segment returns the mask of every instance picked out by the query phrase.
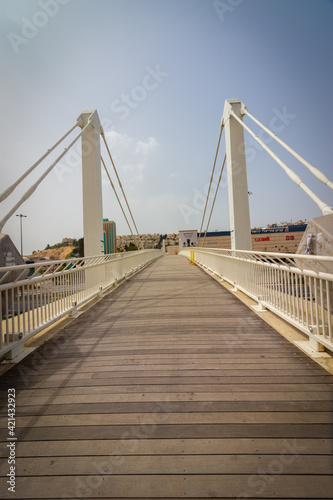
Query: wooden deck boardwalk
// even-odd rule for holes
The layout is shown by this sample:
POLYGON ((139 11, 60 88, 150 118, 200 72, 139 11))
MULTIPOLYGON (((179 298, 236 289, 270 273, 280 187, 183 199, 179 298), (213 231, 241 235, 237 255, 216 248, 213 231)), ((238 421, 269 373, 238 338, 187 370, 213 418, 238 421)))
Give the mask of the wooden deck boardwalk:
POLYGON ((9 456, 7 419, 1 418, 1 498, 56 499, 68 498, 111 499, 249 498, 256 499, 333 499, 333 435, 332 376, 285 339, 222 286, 183 257, 167 256, 157 261, 111 293, 1 378, 3 418, 6 414, 7 387, 16 389, 16 493, 8 491, 9 456))

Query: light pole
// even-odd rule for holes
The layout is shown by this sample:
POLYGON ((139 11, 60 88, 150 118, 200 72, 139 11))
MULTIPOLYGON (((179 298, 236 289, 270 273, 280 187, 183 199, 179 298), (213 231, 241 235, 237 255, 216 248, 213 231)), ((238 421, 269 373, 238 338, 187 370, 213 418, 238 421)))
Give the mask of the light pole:
POLYGON ((26 215, 20 214, 15 215, 19 217, 20 217, 20 228, 21 244, 21 255, 23 258, 23 244, 22 227, 22 219, 23 217, 27 217, 26 215))

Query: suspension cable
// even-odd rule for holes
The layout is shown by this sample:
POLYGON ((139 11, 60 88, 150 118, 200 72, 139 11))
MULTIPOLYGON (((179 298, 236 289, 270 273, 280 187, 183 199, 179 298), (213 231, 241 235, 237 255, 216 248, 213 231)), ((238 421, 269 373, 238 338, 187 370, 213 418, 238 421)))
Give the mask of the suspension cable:
POLYGON ((333 189, 333 182, 322 172, 317 168, 312 165, 297 153, 283 141, 279 137, 266 127, 258 120, 254 116, 250 114, 244 105, 244 113, 256 123, 268 134, 282 146, 298 160, 307 168, 308 168, 313 175, 322 182, 332 189, 333 189))
POLYGON ((139 233, 136 225, 130 208, 124 191, 120 180, 113 160, 107 143, 106 140, 103 129, 102 128, 101 133, 102 137, 107 150, 112 164, 114 170, 120 187, 122 192, 128 209, 136 231, 139 238, 139 233))
POLYGON ((211 186, 214 174, 216 163, 220 145, 221 139, 222 134, 224 126, 224 122, 222 121, 221 123, 220 130, 217 147, 213 166, 210 181, 209 187, 206 199, 201 225, 198 238, 198 245, 199 247, 200 236, 201 238, 201 233, 204 221, 207 206, 210 193, 211 186))
POLYGON ((18 202, 14 206, 2 219, 0 222, 0 232, 1 232, 5 224, 8 220, 13 214, 23 203, 25 201, 31 196, 38 186, 43 180, 52 170, 56 165, 68 151, 77 141, 82 135, 89 126, 91 126, 91 120, 87 124, 70 144, 64 150, 56 159, 51 165, 37 180, 22 196, 18 202))
POLYGON ((278 157, 251 129, 230 109, 230 115, 234 117, 250 134, 282 168, 286 172, 290 179, 304 191, 318 206, 321 210, 324 216, 325 215, 333 213, 333 209, 320 199, 310 188, 308 188, 299 176, 283 162, 278 157))
POLYGON ((202 245, 201 244, 202 248, 204 245, 208 230, 210 222, 214 207, 218 191, 222 176, 223 171, 224 169, 226 158, 226 154, 225 154, 221 169, 215 194, 209 217, 205 233, 202 245))
POLYGON ((76 123, 70 130, 66 132, 66 134, 59 139, 52 147, 48 149, 46 153, 35 162, 19 179, 6 189, 0 194, 0 202, 4 201, 15 189, 41 162, 68 136, 78 125, 78 123, 76 123))
POLYGON ((107 175, 111 184, 113 190, 116 196, 117 200, 119 204, 128 226, 132 237, 134 238, 132 229, 128 221, 127 217, 125 213, 122 205, 117 193, 114 185, 112 181, 109 173, 103 158, 101 154, 100 157, 107 175))

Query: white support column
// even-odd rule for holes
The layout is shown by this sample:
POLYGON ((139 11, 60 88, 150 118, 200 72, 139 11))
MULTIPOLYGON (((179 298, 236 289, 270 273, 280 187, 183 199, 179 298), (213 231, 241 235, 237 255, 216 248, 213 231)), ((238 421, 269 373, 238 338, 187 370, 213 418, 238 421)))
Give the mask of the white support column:
POLYGON ((225 129, 228 181, 229 211, 230 219, 231 241, 232 249, 252 250, 251 235, 251 231, 249 207, 249 201, 247 177, 245 152, 244 135, 243 127, 238 123, 236 119, 229 115, 230 109, 242 120, 242 102, 237 99, 230 99, 225 101, 223 118, 225 129))
POLYGON ((91 126, 82 134, 82 174, 83 196, 83 218, 84 240, 84 256, 90 256, 100 255, 104 253, 103 246, 103 219, 102 196, 101 164, 100 155, 100 136, 101 124, 96 110, 86 110, 78 118, 78 124, 82 129, 90 120, 91 126))

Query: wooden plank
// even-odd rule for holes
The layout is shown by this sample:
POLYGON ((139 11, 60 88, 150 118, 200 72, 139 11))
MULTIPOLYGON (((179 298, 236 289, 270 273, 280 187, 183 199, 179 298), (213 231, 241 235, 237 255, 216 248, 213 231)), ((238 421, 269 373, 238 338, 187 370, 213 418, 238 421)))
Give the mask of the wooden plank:
MULTIPOLYGON (((137 375, 141 376, 142 372, 148 373, 150 371, 152 376, 154 376, 157 370, 161 375, 168 374, 173 371, 179 372, 181 377, 183 371, 190 377, 195 369, 196 375, 200 372, 204 376, 208 376, 215 372, 218 377, 222 369, 224 374, 227 369, 234 369, 232 365, 223 365, 210 363, 208 369, 207 364, 198 365, 194 363, 190 364, 183 364, 179 363, 174 365, 145 364, 130 366, 130 376, 137 375)), ((80 366, 80 373, 92 373, 97 374, 106 372, 106 376, 117 374, 121 374, 121 372, 129 372, 129 365, 116 365, 112 366, 109 365, 105 366, 80 366)), ((261 363, 259 366, 255 363, 249 364, 245 363, 241 366, 243 370, 249 370, 253 369, 268 370, 272 369, 281 371, 286 369, 291 370, 297 375, 297 369, 304 370, 304 365, 288 364, 281 367, 277 364, 267 363, 268 364, 261 363)), ((68 367, 57 369, 49 366, 43 370, 43 375, 65 375, 75 373, 75 368, 68 367)), ((104 375, 98 375, 102 377, 104 375)))
MULTIPOLYGON (((207 377, 212 376, 221 376, 225 375, 232 376, 240 376, 246 373, 252 373, 253 376, 262 376, 266 373, 272 376, 281 374, 281 369, 275 369, 271 367, 261 367, 249 365, 236 371, 234 367, 225 367, 214 370, 207 369, 203 370, 182 370, 180 366, 176 371, 178 376, 190 377, 195 376, 207 377)), ((85 373, 74 374, 70 374, 72 378, 93 378, 95 379, 108 378, 112 377, 113 373, 112 371, 101 372, 85 373)), ((153 377, 158 376, 160 377, 173 375, 169 370, 150 370, 143 369, 136 375, 144 377, 153 377)), ((289 369, 288 367, 283 369, 284 374, 292 376, 295 372, 299 374, 307 374, 310 372, 304 366, 302 367, 289 369)), ((122 378, 134 376, 133 371, 124 371, 120 374, 122 378)), ((56 374, 48 378, 61 379, 66 377, 66 374, 56 374)))
MULTIPOLYGON (((28 382, 30 389, 53 389, 78 388, 79 392, 83 386, 93 394, 95 388, 110 388, 110 393, 114 393, 125 392, 126 388, 131 386, 134 388, 129 392, 156 392, 156 387, 161 387, 161 393, 170 392, 177 392, 177 386, 181 387, 180 392, 193 392, 193 386, 197 385, 211 387, 208 393, 219 392, 229 392, 233 390, 233 385, 235 385, 235 392, 271 392, 266 390, 261 391, 261 383, 256 390, 247 391, 247 384, 237 384, 237 380, 229 378, 222 383, 216 378, 212 377, 183 377, 177 381, 177 377, 158 377, 153 378, 145 377, 130 378, 132 377, 118 378, 83 379, 71 377, 49 380, 49 378, 33 381, 33 378, 24 375, 25 378, 15 385, 17 392, 26 387, 28 382), (176 391, 174 389, 170 390, 170 386, 176 386, 176 391)), ((296 399, 297 397, 297 392, 310 393, 305 384, 299 384, 299 391, 286 388, 288 394, 294 393, 296 399)), ((273 392, 282 392, 280 387, 277 383, 273 392)), ((328 393, 333 391, 327 390, 323 387, 319 392, 328 393)), ((13 381, 7 386, 13 388, 13 381)), ((199 393, 204 392, 199 388, 199 393)), ((254 380, 254 385, 258 380, 254 380)), ((3 391, 5 396, 7 391, 3 391)), ((319 394, 317 398, 322 398, 319 394)), ((75 391, 72 392, 75 396, 75 391)), ((311 400, 314 397, 310 396, 311 400)), ((24 399, 25 395, 21 397, 24 399)))
MULTIPOLYGON (((199 381, 208 378, 222 377, 224 375, 230 377, 244 376, 264 377, 265 373, 269 376, 278 376, 282 373, 280 369, 262 369, 257 367, 249 369, 240 369, 236 370, 234 366, 232 369, 210 370, 175 370, 174 372, 166 370, 142 370, 135 378, 133 371, 117 372, 118 378, 129 379, 137 378, 141 377, 146 379, 158 377, 164 380, 168 378, 177 376, 185 378, 195 377, 199 381)), ((103 378, 110 382, 114 372, 104 372, 96 373, 92 372, 86 373, 73 370, 73 373, 68 373, 49 375, 47 378, 48 383, 53 382, 60 383, 67 380, 75 381, 77 380, 86 381, 93 380, 97 386, 103 378)), ((44 375, 42 370, 27 373, 28 378, 31 383, 45 380, 47 373, 44 375)), ((304 367, 297 370, 293 369, 283 369, 285 376, 291 376, 296 373, 300 376, 309 374, 309 370, 304 367)), ((315 372, 313 375, 317 373, 321 376, 321 372, 315 372)), ((82 381, 82 386, 86 383, 82 381)), ((130 383, 127 379, 129 385, 130 383)))
MULTIPOLYGON (((175 345, 176 340, 169 343, 165 340, 158 343, 150 342, 146 343, 142 342, 121 345, 117 346, 112 343, 84 348, 80 346, 74 347, 69 347, 65 350, 68 358, 77 355, 90 353, 94 356, 98 356, 100 353, 104 355, 109 352, 116 356, 120 350, 128 353, 140 351, 142 357, 144 353, 151 354, 165 352, 176 354, 175 345)), ((177 344, 177 348, 181 350, 194 350, 198 355, 203 349, 206 354, 211 354, 218 349, 222 352, 226 352, 230 349, 230 345, 234 348, 238 347, 243 348, 245 344, 253 349, 261 344, 264 338, 240 338, 236 341, 234 335, 230 335, 230 339, 226 338, 223 342, 214 341, 210 342, 197 343, 193 341, 178 338, 177 344)), ((280 347, 280 342, 265 340, 265 348, 275 348, 280 347)))
MULTIPOLYGON (((225 390, 229 387, 233 391, 241 392, 250 391, 257 392, 261 390, 265 392, 272 390, 278 392, 280 391, 297 392, 302 389, 327 392, 332 390, 331 384, 322 382, 314 383, 293 383, 292 380, 283 380, 269 383, 266 379, 259 383, 257 378, 248 381, 247 383, 236 380, 233 381, 228 378, 224 383, 214 383, 205 384, 201 382, 200 384, 193 383, 181 384, 164 384, 154 383, 154 379, 150 379, 150 384, 143 385, 137 384, 127 384, 103 386, 95 386, 93 390, 95 394, 110 393, 144 392, 204 392, 205 390, 209 392, 219 392, 225 390)), ((91 387, 82 386, 29 389, 21 389, 17 390, 17 396, 21 398, 34 396, 38 394, 40 396, 60 395, 79 394, 88 394, 92 391, 91 387)), ((7 396, 7 391, 4 391, 2 395, 7 396)))
MULTIPOLYGON (((114 456, 90 456, 88 461, 86 457, 53 457, 17 458, 17 482, 20 477, 39 476, 68 476, 90 474, 94 468, 99 474, 127 475, 138 474, 142 475, 163 474, 181 475, 188 474, 259 474, 271 474, 275 476, 283 471, 284 474, 331 474, 333 466, 333 456, 305 455, 301 456, 285 455, 248 455, 232 454, 230 455, 188 455, 184 456, 174 455, 163 456, 159 455, 148 456, 136 455, 124 457, 114 456)), ((0 463, 0 477, 6 477, 8 470, 8 463, 4 458, 0 463)))
MULTIPOLYGON (((314 436, 318 439, 333 438, 333 429, 331 424, 227 424, 221 425, 217 424, 175 425, 161 425, 157 416, 155 421, 150 425, 140 426, 142 425, 90 426, 39 427, 35 427, 32 418, 31 423, 32 427, 17 428, 17 439, 22 440, 48 440, 97 439, 144 439, 149 438, 153 439, 180 438, 242 438, 246 437, 257 438, 310 438, 314 436)), ((0 435, 2 439, 6 439, 7 433, 1 429, 0 435)))
MULTIPOLYGON (((16 426, 19 428, 29 427, 33 419, 34 427, 75 426, 102 426, 125 425, 152 425, 161 423, 170 425, 217 424, 291 424, 308 424, 333 423, 333 414, 329 412, 234 412, 212 412, 207 413, 184 413, 170 412, 136 413, 92 414, 58 415, 20 416, 16 417, 16 426)), ((0 422, 0 428, 8 429, 8 423, 3 418, 0 422)))
MULTIPOLYGON (((219 390, 223 390, 223 386, 237 382, 245 384, 244 389, 246 391, 246 382, 251 383, 269 382, 286 383, 293 381, 297 382, 297 377, 293 378, 288 376, 268 377, 243 377, 185 377, 177 378, 176 376, 170 377, 154 377, 153 379, 148 377, 125 378, 113 377, 112 379, 86 380, 73 380, 69 378, 63 382, 55 381, 49 381, 46 377, 35 383, 28 373, 24 372, 21 378, 15 380, 11 378, 5 386, 3 393, 4 402, 6 400, 8 387, 13 387, 14 383, 17 391, 24 390, 29 383, 30 390, 67 390, 81 393, 83 387, 85 391, 106 390, 106 392, 123 392, 128 390, 128 387, 132 387, 134 392, 154 392, 154 390, 142 390, 141 387, 164 387, 161 392, 168 392, 170 386, 179 387, 182 392, 191 391, 193 386, 200 385, 214 386, 210 393, 219 390), (126 387, 122 391, 120 387, 126 387)), ((326 377, 311 377, 309 382, 315 382, 318 378, 318 383, 329 383, 333 379, 326 377)), ((300 391, 303 385, 301 376, 300 385, 300 391)))
MULTIPOLYGON (((194 347, 192 348, 180 348, 179 350, 175 348, 163 350, 163 352, 171 355, 184 354, 196 354, 200 353, 205 354, 210 354, 213 349, 215 353, 219 353, 223 354, 230 352, 234 354, 235 358, 237 358, 238 354, 255 353, 255 354, 262 353, 266 354, 281 347, 280 346, 274 345, 265 345, 261 342, 254 346, 249 340, 248 345, 244 343, 238 346, 231 343, 227 344, 224 348, 220 347, 213 348, 206 348, 198 349, 194 347)), ((117 354, 122 354, 129 357, 135 354, 142 354, 144 352, 146 356, 159 354, 162 350, 154 349, 149 349, 145 350, 138 348, 137 350, 131 349, 125 350, 123 349, 118 351, 117 354)), ((96 351, 87 353, 91 359, 98 358, 100 356, 99 352, 112 357, 114 351, 105 352, 106 350, 96 351)), ((68 354, 62 354, 63 358, 68 358, 72 359, 76 357, 72 354, 68 353, 68 354)), ((316 371, 320 371, 320 367, 317 368, 317 365, 314 365, 313 370, 316 371)), ((81 359, 82 354, 77 353, 76 355, 77 359, 81 359)), ((286 355, 290 353, 286 353, 286 355)))
MULTIPOLYGON (((172 366, 146 365, 129 369, 129 366, 121 367, 101 367, 98 370, 96 367, 79 369, 81 373, 77 374, 75 368, 59 370, 46 369, 42 373, 32 373, 30 377, 45 377, 45 375, 50 375, 49 379, 56 379, 67 378, 69 374, 74 379, 82 379, 85 374, 87 379, 92 378, 109 378, 115 375, 123 377, 131 377, 138 376, 142 377, 169 376, 173 376, 179 373, 179 376, 201 376, 205 377, 214 376, 237 376, 235 372, 234 366, 222 367, 220 365, 207 368, 190 366, 184 366, 178 363, 178 366, 172 366)), ((281 370, 285 371, 285 376, 291 376, 293 372, 297 376, 310 371, 304 371, 304 366, 300 367, 288 365, 288 367, 278 368, 277 365, 263 365, 259 366, 254 364, 244 364, 242 367, 242 372, 238 374, 240 377, 245 369, 250 373, 253 369, 253 376, 260 376, 265 370, 270 375, 281 372, 281 370)))
MULTIPOLYGON (((228 346, 230 341, 235 346, 245 343, 249 344, 253 341, 258 342, 263 340, 263 336, 259 336, 254 333, 250 338, 246 335, 242 336, 238 335, 235 341, 235 335, 223 335, 222 341, 220 330, 217 334, 209 333, 209 342, 205 339, 201 333, 195 337, 187 335, 179 337, 180 333, 172 337, 161 334, 155 340, 152 335, 141 337, 135 336, 136 342, 129 343, 133 336, 131 338, 122 333, 121 342, 114 339, 118 338, 114 332, 111 340, 99 340, 98 345, 100 349, 115 347, 130 350, 137 350, 141 348, 145 353, 145 349, 153 347, 161 351, 154 358, 167 361, 169 360, 163 352, 166 348, 174 348, 175 341, 179 347, 211 347, 211 352, 202 357, 197 354, 193 358, 198 360, 207 359, 215 360, 221 357, 227 362, 231 362, 225 353, 217 356, 213 350, 215 346, 228 346)), ((96 337, 90 339, 88 344, 84 338, 80 337, 80 340, 73 341, 66 349, 66 353, 77 354, 96 348, 96 337)), ((287 363, 291 361, 283 358, 282 353, 291 350, 288 346, 281 344, 281 351, 276 352, 271 351, 265 355, 260 355, 255 352, 248 356, 243 354, 243 359, 256 359, 259 361, 267 359, 275 359, 287 363)), ((292 352, 295 359, 307 359, 302 351, 297 352, 295 347, 292 352)), ((115 352, 112 356, 112 361, 122 361, 126 362, 127 358, 115 352)), ((133 355, 133 360, 146 360, 140 349, 141 354, 137 354, 133 355)), ((107 362, 108 356, 102 354, 98 356, 99 360, 107 362)), ((55 364, 64 364, 63 360, 55 359, 50 360, 55 364)), ((181 357, 186 360, 191 361, 192 357, 186 354, 182 354, 181 357)), ((170 359, 177 359, 175 353, 170 359)), ((86 360, 87 363, 92 363, 93 361, 86 360)))
MULTIPOLYGON (((16 496, 23 499, 30 498, 38 499, 43 498, 62 498, 80 496, 100 498, 115 498, 138 497, 149 498, 153 497, 162 498, 186 497, 199 498, 208 497, 212 498, 223 497, 227 494, 228 498, 251 496, 257 498, 264 493, 267 497, 284 498, 330 498, 333 487, 333 478, 326 475, 309 476, 303 475, 286 475, 282 474, 275 476, 273 482, 271 476, 267 475, 256 476, 246 475, 164 475, 95 475, 84 476, 63 476, 27 477, 21 481, 17 481, 16 496)), ((7 491, 7 486, 2 483, 0 487, 0 494, 3 499, 13 498, 12 493, 7 491)))
MULTIPOLYGON (((241 384, 237 385, 233 384, 207 384, 170 385, 163 385, 153 384, 153 380, 151 380, 151 385, 123 385, 105 386, 85 387, 79 386, 75 387, 45 388, 22 390, 16 390, 17 398, 42 397, 46 397, 76 395, 85 395, 90 394, 93 390, 95 394, 126 393, 152 393, 157 392, 172 393, 203 392, 207 389, 207 392, 226 392, 228 386, 234 392, 245 392, 252 388, 252 392, 260 392, 260 389, 266 389, 262 392, 267 392, 267 386, 264 384, 241 384)), ((294 390, 293 384, 281 384, 277 383, 269 389, 275 392, 290 390, 287 392, 297 392, 305 387, 309 391, 319 389, 319 392, 327 392, 326 387, 328 387, 328 393, 330 389, 328 384, 312 384, 314 385, 295 384, 296 389, 298 386, 298 391, 294 390)), ((3 394, 6 396, 5 401, 7 397, 7 391, 3 394)))
MULTIPOLYGON (((26 388, 28 384, 31 390, 46 389, 80 388, 84 387, 89 388, 92 392, 95 388, 110 387, 110 392, 113 392, 111 387, 146 386, 168 386, 173 385, 180 386, 184 388, 183 392, 187 392, 187 387, 195 385, 213 385, 218 389, 222 390, 220 385, 227 386, 238 381, 236 377, 185 377, 177 378, 176 376, 168 377, 156 377, 152 378, 146 377, 139 377, 133 378, 127 377, 123 378, 115 377, 111 379, 83 379, 76 380, 69 377, 63 381, 55 380, 49 381, 47 378, 36 381, 30 377, 28 373, 23 373, 22 377, 16 381, 12 380, 6 386, 6 390, 2 393, 6 395, 8 387, 13 387, 14 383, 17 391, 26 388)), ((258 380, 265 381, 264 377, 252 377, 253 383, 258 383, 258 380)), ((250 375, 249 378, 245 377, 240 377, 241 380, 247 379, 250 383, 250 375)), ((283 380, 280 376, 281 383, 289 379, 289 377, 283 380)), ((243 388, 246 392, 246 383, 243 388)), ((300 384, 300 390, 302 390, 302 384, 300 384)), ((316 380, 313 376, 312 381, 316 380)))
MULTIPOLYGON (((204 361, 208 363, 212 361, 222 361, 226 363, 232 363, 235 361, 230 357, 230 353, 223 353, 217 354, 213 352, 209 354, 173 354, 175 355, 165 354, 162 349, 159 354, 148 356, 140 354, 134 354, 129 357, 126 355, 105 355, 97 356, 92 359, 80 359, 80 365, 84 366, 85 364, 97 366, 101 364, 120 363, 133 365, 131 364, 146 362, 155 362, 167 364, 176 360, 187 362, 200 362, 204 361)), ((287 358, 279 351, 271 351, 265 354, 252 353, 240 354, 237 355, 238 360, 257 363, 264 361, 274 361, 282 364, 297 361, 303 362, 308 361, 308 357, 300 350, 294 350, 292 353, 292 359, 287 358)), ((72 364, 77 364, 79 360, 70 358, 56 358, 48 358, 48 365, 64 366, 65 367, 72 364)), ((33 354, 24 359, 23 363, 29 367, 34 357, 33 354)), ((16 372, 14 367, 11 372, 16 372)), ((52 340, 50 340, 50 345, 52 345, 52 340)))
MULTIPOLYGON (((179 401, 175 402, 168 402, 167 413, 180 412, 184 413, 189 412, 247 412, 251 411, 266 412, 301 412, 305 411, 312 412, 333 412, 333 406, 332 401, 268 401, 238 401, 208 402, 179 401)), ((108 403, 85 403, 36 405, 20 406, 19 415, 67 415, 101 413, 109 414, 126 413, 155 413, 157 409, 155 402, 140 402, 130 403, 126 402, 120 403, 116 402, 108 403)), ((6 415, 5 408, 1 414, 6 415)))
POLYGON ((225 392, 214 392, 208 393, 190 392, 168 393, 162 392, 156 393, 94 394, 93 391, 88 395, 59 396, 45 397, 34 396, 29 398, 21 398, 20 405, 45 404, 84 403, 126 402, 141 402, 146 401, 148 402, 167 403, 171 401, 209 401, 213 402, 218 401, 333 401, 333 394, 329 391, 316 393, 303 391, 299 392, 233 392, 227 388, 225 392))
MULTIPOLYGON (((288 455, 331 455, 333 451, 333 439, 301 438, 296 439, 292 438, 226 438, 208 439, 204 438, 196 439, 167 439, 117 439, 50 441, 18 441, 16 445, 17 457, 37 457, 42 456, 46 457, 81 456, 89 457, 93 455, 114 455, 118 456, 137 455, 191 455, 195 454, 202 455, 223 455, 227 454, 246 455, 279 454, 284 453, 288 455)), ((7 458, 7 450, 0 448, 1 457, 7 458)))

